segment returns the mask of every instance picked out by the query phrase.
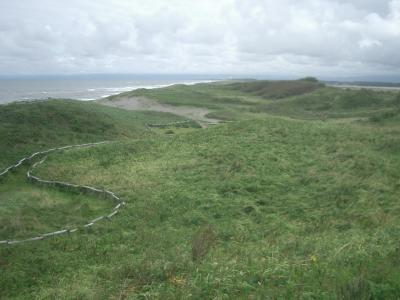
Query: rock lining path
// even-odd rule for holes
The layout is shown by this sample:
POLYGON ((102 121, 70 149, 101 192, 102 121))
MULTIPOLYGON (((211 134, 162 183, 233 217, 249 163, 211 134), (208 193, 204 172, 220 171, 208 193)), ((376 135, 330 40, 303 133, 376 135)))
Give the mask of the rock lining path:
POLYGON ((86 229, 92 226, 96 223, 102 220, 109 220, 120 211, 119 210, 126 204, 123 200, 113 192, 108 190, 94 187, 53 180, 45 180, 33 175, 32 174, 35 168, 44 162, 49 154, 56 151, 64 150, 74 148, 92 147, 107 143, 109 142, 98 142, 96 143, 91 143, 85 144, 64 146, 64 147, 53 148, 43 151, 36 152, 29 156, 21 159, 15 164, 10 166, 0 173, 0 177, 5 176, 11 171, 16 169, 21 166, 26 162, 30 162, 35 158, 39 156, 44 156, 41 160, 33 164, 32 168, 29 169, 26 175, 27 179, 32 182, 52 186, 67 187, 81 191, 93 193, 100 196, 108 198, 117 203, 110 213, 98 217, 92 220, 80 227, 76 226, 76 227, 62 229, 32 237, 20 240, 14 239, 0 241, 0 245, 12 245, 35 241, 42 240, 47 238, 76 232, 81 229, 86 229))

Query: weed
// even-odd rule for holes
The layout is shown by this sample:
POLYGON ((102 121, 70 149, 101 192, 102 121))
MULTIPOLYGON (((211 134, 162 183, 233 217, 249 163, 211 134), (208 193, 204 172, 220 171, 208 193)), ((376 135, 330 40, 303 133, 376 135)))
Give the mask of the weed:
POLYGON ((216 242, 216 235, 214 230, 212 226, 208 225, 199 229, 195 234, 192 240, 192 260, 195 262, 199 262, 204 259, 204 258, 210 250, 215 244, 216 242))

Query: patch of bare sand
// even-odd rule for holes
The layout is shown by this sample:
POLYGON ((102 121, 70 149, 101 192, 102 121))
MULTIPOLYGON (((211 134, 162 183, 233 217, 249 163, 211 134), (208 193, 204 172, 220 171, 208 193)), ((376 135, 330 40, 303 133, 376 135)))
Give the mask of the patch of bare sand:
POLYGON ((129 110, 138 110, 153 111, 166 112, 174 114, 188 118, 197 121, 202 127, 206 127, 211 124, 215 124, 220 122, 220 120, 210 118, 206 117, 207 114, 211 112, 211 111, 205 108, 201 108, 188 106, 175 106, 164 104, 158 103, 157 101, 144 97, 119 97, 121 98, 110 100, 103 99, 97 102, 104 105, 116 107, 129 110))

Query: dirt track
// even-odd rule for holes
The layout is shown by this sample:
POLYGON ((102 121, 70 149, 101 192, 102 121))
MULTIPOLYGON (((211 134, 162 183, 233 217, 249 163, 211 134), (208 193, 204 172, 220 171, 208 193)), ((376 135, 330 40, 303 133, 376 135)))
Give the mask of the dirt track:
POLYGON ((201 126, 206 127, 211 124, 215 124, 219 122, 219 120, 205 117, 207 116, 204 116, 212 111, 205 108, 200 108, 188 106, 175 106, 158 103, 158 102, 148 98, 144 97, 122 97, 117 100, 103 100, 97 101, 104 105, 116 107, 125 109, 130 110, 138 110, 155 111, 172 113, 181 116, 197 121, 201 126))

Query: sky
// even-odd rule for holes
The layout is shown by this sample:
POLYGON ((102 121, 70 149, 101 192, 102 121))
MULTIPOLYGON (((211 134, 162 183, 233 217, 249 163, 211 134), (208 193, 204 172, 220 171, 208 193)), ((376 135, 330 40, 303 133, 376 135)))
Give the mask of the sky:
POLYGON ((374 77, 400 77, 400 0, 200 0, 98 0, 94 1, 82 0, 0 0, 0 75, 88 74, 92 73, 225 74, 244 76, 249 74, 282 77, 316 76, 321 78, 374 77))

